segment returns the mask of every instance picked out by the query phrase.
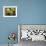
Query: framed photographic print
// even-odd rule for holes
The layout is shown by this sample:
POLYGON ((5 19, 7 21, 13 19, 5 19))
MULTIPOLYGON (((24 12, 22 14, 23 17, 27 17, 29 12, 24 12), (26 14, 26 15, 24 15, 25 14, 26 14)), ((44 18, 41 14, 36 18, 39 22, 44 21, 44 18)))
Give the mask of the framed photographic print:
POLYGON ((17 17, 17 6, 3 6, 3 17, 17 17))

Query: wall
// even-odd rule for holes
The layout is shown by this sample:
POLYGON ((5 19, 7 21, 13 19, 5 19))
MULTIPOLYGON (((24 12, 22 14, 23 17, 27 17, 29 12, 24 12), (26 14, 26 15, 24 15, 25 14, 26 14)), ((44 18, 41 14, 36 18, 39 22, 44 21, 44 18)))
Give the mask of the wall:
MULTIPOLYGON (((17 25, 20 24, 46 24, 46 0, 0 0, 0 12, 1 10, 0 15, 0 44, 7 44, 8 42, 8 41, 7 37, 10 31, 11 32, 12 30, 12 32, 16 32, 17 35, 18 30, 17 29, 17 25), (17 13, 18 17, 16 18, 5 18, 1 17, 3 16, 3 6, 9 6, 10 4, 11 6, 14 5, 12 6, 16 5, 18 7, 17 11, 19 11, 17 13)), ((16 44, 18 42, 16 38, 16 44)))

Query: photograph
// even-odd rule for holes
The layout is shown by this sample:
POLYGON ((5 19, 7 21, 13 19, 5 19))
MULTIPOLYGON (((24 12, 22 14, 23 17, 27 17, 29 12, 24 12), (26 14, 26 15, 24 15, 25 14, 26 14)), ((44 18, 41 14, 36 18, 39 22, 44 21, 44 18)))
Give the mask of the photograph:
POLYGON ((17 6, 3 6, 3 17, 17 17, 17 6))

